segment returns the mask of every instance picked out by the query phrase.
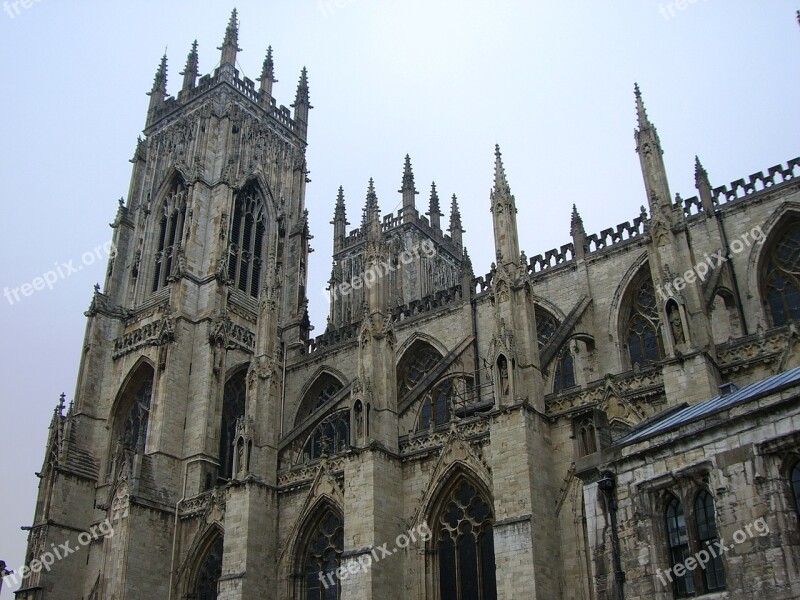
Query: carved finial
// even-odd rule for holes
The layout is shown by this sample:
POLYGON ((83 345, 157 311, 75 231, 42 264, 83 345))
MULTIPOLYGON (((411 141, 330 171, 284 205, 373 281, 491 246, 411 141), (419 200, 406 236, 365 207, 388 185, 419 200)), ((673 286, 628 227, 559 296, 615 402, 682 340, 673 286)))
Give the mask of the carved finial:
POLYGON ((415 187, 414 177, 411 165, 410 156, 406 154, 404 163, 404 167, 401 188, 397 191, 402 194, 402 203, 403 209, 415 209, 415 197, 418 193, 415 187))
POLYGON ((66 397, 65 393, 62 392, 59 397, 59 402, 54 413, 58 416, 63 416, 63 412, 65 407, 66 401, 65 402, 66 397))
POLYGON ((366 229, 368 223, 380 220, 380 212, 378 204, 378 200, 374 185, 374 181, 372 177, 369 180, 365 206, 362 217, 362 228, 366 229))
POLYGON ((460 211, 456 194, 453 194, 451 200, 450 227, 450 231, 452 232, 454 228, 461 229, 462 224, 460 211))
POLYGON ((637 113, 638 124, 640 129, 644 129, 650 126, 650 124, 644 104, 641 92, 638 83, 635 83, 635 93, 637 113))
POLYGON ((429 201, 429 209, 428 213, 431 226, 437 229, 440 229, 440 218, 443 214, 440 208, 440 202, 435 182, 432 182, 431 187, 431 193, 429 201))
POLYGON ((647 220, 648 216, 647 211, 644 205, 641 205, 640 210, 640 218, 643 220, 647 220))
POLYGON ((267 54, 263 63, 261 75, 259 79, 261 92, 271 96, 272 90, 272 84, 278 81, 275 77, 274 72, 273 52, 271 44, 267 50, 267 54))
POLYGON ((695 180, 696 186, 699 189, 700 184, 703 183, 710 185, 707 171, 703 166, 698 156, 695 156, 695 180))
POLYGON ((463 250, 462 258, 463 264, 463 270, 467 273, 473 274, 473 266, 469 255, 466 246, 463 250))
POLYGON ((495 149, 495 173, 494 194, 506 194, 510 195, 510 188, 508 183, 500 149, 499 144, 496 144, 495 149))
POLYGON ((183 85, 183 90, 187 90, 193 88, 195 84, 199 66, 198 48, 198 44, 197 40, 194 40, 189 55, 188 53, 186 64, 184 69, 180 74, 184 76, 183 85))
POLYGON ((235 67, 237 52, 241 50, 238 46, 238 15, 237 10, 235 7, 232 12, 227 26, 223 43, 218 49, 222 51, 221 60, 221 66, 228 65, 235 67))
POLYGON ((154 78, 153 86, 149 95, 157 96, 159 99, 163 99, 163 97, 166 93, 167 83, 167 56, 166 52, 162 57, 158 68, 154 78))
POLYGON ((579 234, 581 235, 585 235, 585 231, 583 222, 575 204, 574 203, 572 208, 571 223, 571 234, 573 237, 579 234))
POLYGON ((309 103, 309 94, 308 75, 307 68, 304 66, 301 71, 301 75, 298 84, 295 101, 291 106, 296 107, 301 104, 308 105, 309 108, 312 108, 309 103))
POLYGON ((346 221, 346 209, 344 193, 343 186, 339 185, 338 192, 336 202, 334 216, 334 221, 330 222, 333 224, 337 221, 346 221))
POLYGON ((118 203, 120 208, 124 208, 124 199, 125 198, 121 197, 118 199, 118 203))

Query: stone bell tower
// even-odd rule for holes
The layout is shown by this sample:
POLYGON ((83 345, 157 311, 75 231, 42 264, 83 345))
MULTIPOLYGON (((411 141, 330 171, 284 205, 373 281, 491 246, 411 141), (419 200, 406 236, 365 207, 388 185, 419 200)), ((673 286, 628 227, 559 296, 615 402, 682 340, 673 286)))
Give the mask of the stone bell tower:
POLYGON ((116 252, 109 262, 104 286, 96 288, 87 316, 85 340, 74 400, 65 414, 63 399, 54 416, 27 553, 33 557, 108 520, 114 534, 95 536, 77 553, 23 580, 19 598, 134 598, 144 588, 155 598, 199 597, 205 569, 218 570, 219 598, 261 597, 275 560, 270 551, 255 553, 255 536, 265 536, 277 526, 275 494, 282 360, 301 351, 309 332, 305 281, 310 237, 305 206, 307 174, 305 155, 310 105, 307 71, 302 69, 291 111, 273 98, 274 68, 272 47, 268 49, 258 88, 237 66, 239 26, 235 9, 226 28, 217 67, 200 78, 198 43, 194 42, 183 69, 181 89, 173 96, 167 95, 167 56, 161 58, 150 93, 144 135, 136 144, 128 200, 121 200, 112 227, 116 252), (202 570, 185 566, 207 554, 202 570))

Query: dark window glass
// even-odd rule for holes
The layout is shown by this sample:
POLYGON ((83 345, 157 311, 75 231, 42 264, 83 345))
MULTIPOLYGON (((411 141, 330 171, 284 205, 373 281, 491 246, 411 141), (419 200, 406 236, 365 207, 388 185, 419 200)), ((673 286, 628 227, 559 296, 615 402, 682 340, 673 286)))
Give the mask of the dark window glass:
POLYGON ((438 521, 438 537, 439 581, 442 600, 496 600, 495 566, 491 509, 474 487, 463 481, 455 490, 445 507, 438 521))
POLYGON ((795 508, 800 516, 800 463, 797 463, 794 467, 792 471, 791 478, 792 488, 794 496, 795 504, 795 508))
POLYGON ((662 359, 664 355, 660 334, 660 322, 652 280, 648 277, 635 287, 631 300, 627 323, 624 336, 627 344, 631 365, 642 367, 662 359))
POLYGON ((232 475, 234 445, 236 433, 236 421, 245 414, 246 386, 245 372, 241 370, 239 374, 233 376, 226 384, 224 391, 223 408, 219 447, 220 477, 228 480, 232 475))
POLYGON ((223 545, 223 539, 219 537, 206 557, 200 569, 196 589, 196 598, 199 600, 217 600, 218 581, 222 573, 223 545))
POLYGON ((343 523, 340 516, 328 510, 315 528, 307 548, 305 558, 305 575, 306 591, 305 596, 307 600, 337 600, 340 593, 339 582, 335 574, 340 565, 341 556, 343 549, 343 523))
MULTIPOLYGON (((690 554, 685 516, 682 503, 673 497, 668 505, 666 513, 666 521, 668 537, 668 545, 672 570, 676 565, 683 565, 690 554)), ((692 571, 686 570, 682 578, 673 574, 675 597, 686 597, 695 593, 695 589, 692 571)))
POLYGON ((303 453, 303 457, 306 461, 319 459, 323 454, 334 454, 344 452, 350 445, 350 410, 344 410, 334 413, 317 425, 307 441, 303 453))
POLYGON ((553 391, 557 393, 575 386, 574 361, 572 354, 567 349, 561 356, 557 364, 554 379, 554 387, 553 391))
POLYGON ((186 211, 187 189, 183 181, 179 180, 174 183, 170 192, 165 198, 161 210, 161 218, 158 224, 158 231, 154 256, 155 260, 152 285, 153 293, 168 284, 173 266, 173 260, 181 247, 185 223, 186 211))
POLYGON ((538 344, 540 350, 544 347, 554 334, 558 326, 558 321, 554 316, 540 306, 536 305, 535 308, 535 314, 538 344))
POLYGON ((398 398, 402 398, 410 392, 439 362, 442 358, 440 354, 433 348, 425 344, 420 344, 416 349, 412 349, 408 351, 398 366, 397 373, 398 398))
POLYGON ((255 186, 251 185, 236 193, 230 233, 228 261, 228 279, 240 290, 249 294, 254 297, 258 297, 264 259, 265 227, 263 202, 261 196, 255 186))
POLYGON ((773 326, 779 326, 791 321, 800 319, 800 222, 795 222, 782 233, 768 252, 767 258, 763 271, 766 304, 770 319, 773 326))
POLYGON ((697 538, 701 549, 708 551, 712 558, 703 571, 704 584, 707 592, 717 591, 725 588, 725 577, 722 559, 718 553, 716 543, 718 539, 713 499, 708 492, 702 491, 695 499, 695 517, 697 525, 697 538))

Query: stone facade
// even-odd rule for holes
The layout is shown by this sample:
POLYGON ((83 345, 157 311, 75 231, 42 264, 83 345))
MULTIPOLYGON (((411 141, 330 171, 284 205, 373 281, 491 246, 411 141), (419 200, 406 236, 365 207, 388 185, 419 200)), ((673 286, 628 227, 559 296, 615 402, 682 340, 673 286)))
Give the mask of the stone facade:
POLYGON ((568 244, 529 259, 519 248, 516 205, 498 148, 495 152, 495 180, 490 202, 497 260, 486 275, 476 276, 464 244, 458 201, 453 196, 446 230, 435 186, 422 215, 409 157, 402 170, 402 209, 382 218, 371 182, 359 227, 349 231, 343 190, 335 202, 330 316, 324 334, 310 339, 306 287, 310 235, 305 204, 309 82, 303 69, 291 111, 272 98, 273 58, 269 49, 258 86, 236 71, 238 25, 235 12, 226 30, 219 68, 198 79, 196 45, 189 54, 179 94, 166 97, 166 57, 156 73, 143 137, 136 145, 130 190, 113 223, 116 251, 91 302, 75 399, 67 408, 63 398, 53 417, 27 555, 31 561, 69 540, 76 551, 25 577, 17 598, 311 599, 526 598, 573 600, 674 597, 675 589, 659 584, 658 573, 670 567, 662 502, 667 487, 687 497, 702 487, 712 496, 721 537, 763 516, 771 530, 723 557, 727 590, 708 597, 747 598, 758 588, 766 599, 800 596, 798 519, 790 483, 800 422, 795 386, 661 437, 626 445, 625 436, 659 414, 715 397, 726 382, 743 386, 800 365, 794 319, 800 318, 800 283, 793 279, 800 250, 800 158, 717 188, 697 160, 697 197, 672 197, 663 163, 661 143, 636 88, 637 140, 648 204, 633 220, 588 236, 575 209, 568 244), (107 521, 114 531, 81 537, 107 521))

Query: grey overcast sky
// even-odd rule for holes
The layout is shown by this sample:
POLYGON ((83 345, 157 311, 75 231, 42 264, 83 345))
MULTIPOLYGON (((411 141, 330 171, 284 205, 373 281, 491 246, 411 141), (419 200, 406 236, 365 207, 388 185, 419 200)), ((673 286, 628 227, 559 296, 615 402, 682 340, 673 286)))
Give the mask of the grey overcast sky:
MULTIPOLYGON (((441 197, 458 194, 475 272, 486 273, 494 255, 488 208, 495 142, 501 145, 511 188, 517 198, 520 244, 529 257, 569 242, 570 209, 576 203, 591 234, 635 217, 646 200, 633 139, 635 121, 633 84, 639 81, 650 116, 660 131, 673 192, 694 196, 693 161, 698 153, 717 186, 800 155, 800 29, 794 16, 800 0, 684 0, 679 9, 673 0, 476 1, 388 0, 240 0, 240 71, 250 79, 258 77, 267 45, 274 46, 278 103, 291 104, 301 68, 308 66, 312 105, 308 154, 311 181, 306 196, 313 236, 309 288, 311 320, 322 333, 327 310, 323 289, 330 272, 331 221, 337 187, 344 185, 349 219, 357 227, 369 177, 374 177, 383 213, 397 209, 404 154, 410 153, 421 203, 426 210, 431 181, 435 180, 441 197)), ((49 420, 61 391, 72 399, 87 310, 94 282, 102 281, 105 265, 94 250, 109 239, 118 198, 127 194, 133 148, 144 123, 148 91, 165 46, 169 60, 169 93, 175 94, 191 41, 198 39, 201 72, 214 70, 232 3, 215 1, 8 0, 0 6, 0 56, 2 60, 0 218, 1 288, 11 290, 68 261, 83 268, 18 301, 0 298, 2 405, 0 416, 0 557, 16 570, 22 564, 26 535, 19 527, 31 522, 49 420)))

